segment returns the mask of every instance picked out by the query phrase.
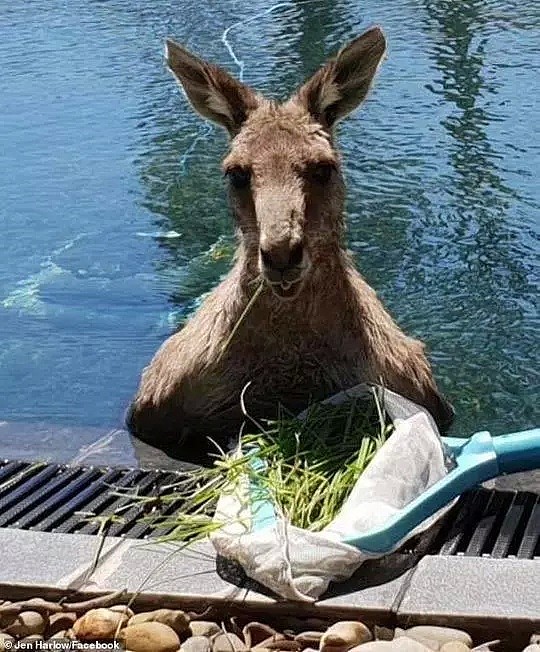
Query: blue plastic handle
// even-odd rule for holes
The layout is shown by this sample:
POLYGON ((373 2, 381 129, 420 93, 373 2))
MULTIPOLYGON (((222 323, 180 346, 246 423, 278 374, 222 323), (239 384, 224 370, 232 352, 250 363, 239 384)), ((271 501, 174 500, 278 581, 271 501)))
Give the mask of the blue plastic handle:
POLYGON ((504 474, 508 474, 517 472, 534 470, 540 468, 540 428, 493 437, 493 446, 497 456, 500 472, 504 474))

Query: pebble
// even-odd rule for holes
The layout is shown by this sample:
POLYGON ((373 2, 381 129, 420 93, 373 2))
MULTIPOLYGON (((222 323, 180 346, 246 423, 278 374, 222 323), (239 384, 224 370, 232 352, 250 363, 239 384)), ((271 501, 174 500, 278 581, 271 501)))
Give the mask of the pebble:
POLYGON ((204 636, 192 636, 184 641, 181 646, 181 652, 211 652, 211 643, 208 637, 204 636))
MULTIPOLYGON (((63 639, 87 641, 111 638, 120 631, 119 640, 128 652, 386 652, 492 652, 499 641, 484 641, 472 650, 472 639, 466 631, 454 628, 425 625, 395 630, 375 625, 372 632, 363 622, 352 620, 332 623, 327 620, 280 615, 276 622, 281 623, 278 630, 265 622, 249 621, 242 615, 227 618, 222 626, 211 620, 190 620, 190 613, 172 609, 159 609, 136 614, 124 603, 100 608, 99 601, 93 600, 73 606, 74 612, 63 612, 61 604, 37 598, 13 603, 0 601, 0 652, 5 652, 7 641, 13 646, 15 640, 27 643, 63 639)), ((529 645, 521 652, 540 652, 540 635, 538 631, 530 635, 529 645)))
MULTIPOLYGON (((299 652, 302 648, 299 642, 292 640, 287 639, 283 637, 284 638, 275 638, 274 640, 268 641, 264 644, 264 649, 271 650, 278 650, 282 652, 299 652)), ((252 649, 261 650, 258 646, 252 649)))
POLYGON ((129 618, 133 617, 135 615, 133 610, 131 608, 124 604, 118 604, 108 607, 107 608, 111 611, 121 613, 125 615, 129 618))
POLYGON ((345 652, 354 647, 372 640, 372 634, 368 627, 361 622, 357 621, 340 621, 329 627, 321 638, 319 648, 320 652, 331 652, 336 651, 345 652))
POLYGON ((16 637, 21 638, 35 634, 43 634, 45 631, 47 623, 46 619, 39 613, 34 611, 24 611, 19 614, 5 630, 9 634, 16 637))
POLYGON ((66 630, 60 630, 54 634, 49 637, 50 640, 63 639, 64 639, 68 638, 66 630))
POLYGON ((451 628, 427 625, 422 625, 403 630, 396 628, 395 637, 406 636, 418 640, 422 639, 421 642, 425 640, 431 640, 437 642, 440 646, 447 642, 460 641, 464 643, 470 648, 472 645, 472 638, 468 633, 462 630, 451 628))
POLYGON ((440 652, 469 652, 470 648, 464 642, 460 641, 451 641, 444 644, 440 647, 440 652))
POLYGON ((318 647, 324 632, 308 630, 296 635, 294 638, 303 648, 310 647, 316 648, 318 647))
POLYGON ((394 642, 390 641, 384 641, 373 641, 362 644, 353 648, 351 648, 350 652, 385 652, 383 651, 392 652, 396 652, 397 648, 395 646, 394 642))
POLYGON ((212 639, 212 648, 213 652, 244 652, 248 649, 244 642, 235 634, 231 633, 220 633, 212 639))
POLYGON ((374 630, 374 635, 376 640, 388 641, 392 641, 394 638, 394 630, 390 628, 375 625, 374 630))
POLYGON ((404 652, 431 652, 435 649, 439 650, 438 645, 436 649, 425 644, 420 641, 405 636, 394 639, 391 643, 395 651, 404 652))
POLYGON ((253 647, 253 649, 257 649, 260 652, 261 648, 267 649, 271 649, 271 646, 277 641, 283 641, 287 638, 282 634, 276 633, 265 639, 253 647))
POLYGON ((131 617, 128 624, 129 626, 141 624, 147 622, 157 622, 168 626, 172 629, 179 635, 189 632, 190 623, 190 619, 183 611, 179 610, 160 609, 154 611, 137 614, 131 617))
POLYGON ((423 645, 415 640, 404 637, 390 641, 381 640, 368 642, 352 648, 349 652, 384 652, 385 650, 389 652, 430 652, 430 648, 423 645))
POLYGON ((48 626, 46 630, 48 639, 57 633, 57 632, 71 628, 77 620, 77 614, 71 612, 52 614, 49 618, 48 626))
POLYGON ((407 633, 403 630, 396 628, 395 639, 400 641, 403 639, 414 640, 422 644, 426 648, 434 652, 438 652, 440 650, 441 644, 437 641, 420 636, 419 634, 415 634, 411 636, 407 636, 407 633))
POLYGON ((209 638, 217 634, 222 633, 221 627, 214 622, 208 621, 190 621, 189 628, 193 636, 204 636, 209 638))
POLYGON ((271 627, 263 623, 252 621, 245 626, 242 630, 242 634, 246 645, 249 648, 253 647, 275 636, 277 632, 271 627))
POLYGON ((118 630, 127 624, 128 618, 124 615, 120 613, 112 611, 106 608, 97 608, 89 611, 76 621, 73 625, 73 632, 77 638, 86 641, 100 639, 110 639, 114 637, 118 630))
POLYGON ((177 633, 169 626, 159 622, 153 621, 147 621, 139 624, 129 625, 120 632, 119 639, 126 649, 136 652, 177 652, 180 647, 180 640, 177 633))

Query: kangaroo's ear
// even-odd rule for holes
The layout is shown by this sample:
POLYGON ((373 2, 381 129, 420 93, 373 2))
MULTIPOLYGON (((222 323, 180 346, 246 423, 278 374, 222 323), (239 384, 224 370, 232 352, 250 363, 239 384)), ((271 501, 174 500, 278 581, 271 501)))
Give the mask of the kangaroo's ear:
POLYGON ((229 73, 217 66, 206 62, 191 53, 175 42, 169 39, 166 43, 165 54, 168 66, 184 90, 190 102, 196 111, 204 117, 225 127, 233 137, 239 131, 248 114, 258 106, 258 98, 255 92, 245 85, 232 77, 229 73))
POLYGON ((356 108, 366 97, 372 82, 386 49, 386 40, 380 27, 373 27, 344 47, 303 85, 292 99, 302 104, 316 120, 320 122, 324 127, 329 128, 356 108))

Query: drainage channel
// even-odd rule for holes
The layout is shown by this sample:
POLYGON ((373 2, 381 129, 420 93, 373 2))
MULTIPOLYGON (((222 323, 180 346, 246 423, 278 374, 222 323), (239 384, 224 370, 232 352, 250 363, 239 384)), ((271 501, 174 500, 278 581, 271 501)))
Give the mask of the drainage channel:
MULTIPOLYGON (((168 519, 183 508, 180 501, 162 506, 159 499, 161 494, 187 476, 179 472, 151 471, 136 469, 77 467, 54 464, 34 464, 26 462, 3 460, 0 464, 0 527, 49 532, 97 535, 105 518, 109 519, 107 535, 143 539, 168 535, 175 527, 168 519), (145 504, 134 500, 134 496, 155 499, 145 504), (149 505, 153 511, 153 519, 147 519, 149 505)), ((487 557, 495 558, 540 559, 540 496, 529 492, 499 491, 479 488, 462 496, 445 520, 429 551, 431 555, 487 557)))

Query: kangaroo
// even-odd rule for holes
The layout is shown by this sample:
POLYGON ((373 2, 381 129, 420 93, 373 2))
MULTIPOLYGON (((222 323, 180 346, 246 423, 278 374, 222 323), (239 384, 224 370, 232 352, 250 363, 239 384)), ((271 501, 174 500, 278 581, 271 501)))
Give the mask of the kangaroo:
POLYGON ((127 415, 127 425, 134 436, 163 448, 202 444, 206 434, 228 435, 244 421, 240 395, 247 384, 244 407, 253 418, 276 418, 278 405, 295 412, 305 408, 311 400, 319 400, 361 382, 380 383, 427 408, 443 433, 453 421, 453 408, 439 393, 422 343, 404 334, 358 271, 343 244, 345 185, 333 131, 336 124, 364 101, 387 47, 382 29, 373 27, 338 52, 284 103, 266 99, 219 67, 200 59, 172 40, 167 40, 166 62, 195 110, 202 116, 223 126, 230 135, 230 148, 223 162, 238 236, 234 266, 183 328, 165 341, 141 376, 140 386, 127 415))

